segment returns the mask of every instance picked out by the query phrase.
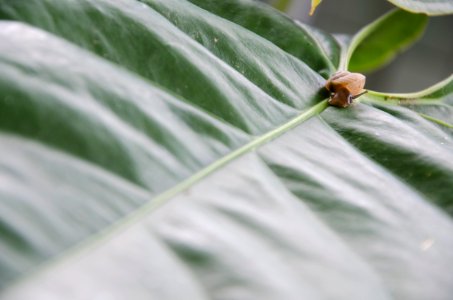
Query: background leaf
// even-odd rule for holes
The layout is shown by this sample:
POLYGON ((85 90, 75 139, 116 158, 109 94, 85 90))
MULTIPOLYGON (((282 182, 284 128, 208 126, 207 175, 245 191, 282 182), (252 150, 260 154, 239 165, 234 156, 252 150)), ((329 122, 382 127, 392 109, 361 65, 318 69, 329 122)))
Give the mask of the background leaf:
POLYGON ((349 59, 348 70, 356 72, 369 72, 378 68, 384 65, 390 61, 399 53, 421 37, 428 21, 428 16, 420 14, 414 14, 401 10, 394 10, 374 22, 361 30, 358 34, 354 36, 349 49, 349 59))
MULTIPOLYGON (((250 1, 205 2, 203 9, 186 1, 72 0, 19 1, 11 0, 0 3, 0 17, 11 21, 0 21, 0 148, 5 155, 0 156, 0 283, 3 299, 83 299, 92 298, 133 299, 448 299, 452 293, 453 242, 451 217, 453 165, 451 132, 405 107, 382 105, 380 95, 369 95, 345 111, 327 106, 323 79, 336 70, 341 49, 331 36, 293 22, 274 10, 250 1), (242 19, 228 14, 227 4, 244 14, 242 19), (260 31, 258 21, 276 28, 277 32, 260 31), (297 39, 293 42, 280 34, 285 29, 297 39), (299 42, 304 50, 293 52, 299 42)), ((433 87, 427 95, 441 102, 451 101, 450 83, 433 87)))
MULTIPOLYGON (((390 2, 404 10, 414 13, 422 13, 433 16, 442 15, 447 15, 453 13, 453 3, 449 0, 387 0, 390 2)), ((311 10, 310 15, 312 14, 321 1, 317 0, 311 0, 311 10)))
POLYGON ((411 12, 418 13, 425 13, 429 15, 445 15, 453 13, 453 3, 448 0, 387 0, 395 5, 400 7, 411 12))

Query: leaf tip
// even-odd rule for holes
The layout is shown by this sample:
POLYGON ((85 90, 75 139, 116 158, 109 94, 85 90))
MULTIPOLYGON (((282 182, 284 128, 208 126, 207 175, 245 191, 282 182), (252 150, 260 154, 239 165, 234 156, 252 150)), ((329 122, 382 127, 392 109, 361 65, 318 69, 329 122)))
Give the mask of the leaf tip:
POLYGON ((321 2, 323 0, 312 0, 311 3, 311 8, 309 14, 311 16, 313 15, 317 7, 321 2))

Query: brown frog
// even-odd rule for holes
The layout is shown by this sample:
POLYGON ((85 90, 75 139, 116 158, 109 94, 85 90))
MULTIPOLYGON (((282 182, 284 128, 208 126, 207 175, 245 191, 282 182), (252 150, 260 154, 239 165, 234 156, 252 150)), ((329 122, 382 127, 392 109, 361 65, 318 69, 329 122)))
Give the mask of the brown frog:
POLYGON ((332 94, 329 100, 329 104, 334 106, 339 107, 345 108, 351 104, 353 100, 366 93, 367 91, 362 89, 364 88, 366 79, 365 76, 359 73, 353 73, 346 71, 338 71, 326 82, 325 86, 327 90, 332 94))

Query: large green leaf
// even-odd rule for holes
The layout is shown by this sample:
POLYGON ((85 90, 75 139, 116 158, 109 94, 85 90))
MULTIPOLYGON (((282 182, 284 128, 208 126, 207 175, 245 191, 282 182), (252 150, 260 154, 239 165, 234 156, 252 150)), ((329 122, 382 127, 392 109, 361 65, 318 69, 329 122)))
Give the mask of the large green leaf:
MULTIPOLYGON (((5 20, 0 22, 0 199, 0 283, 3 299, 444 299, 448 299, 453 291, 452 219, 453 185, 452 132, 440 122, 435 123, 406 107, 388 105, 392 100, 374 92, 347 110, 328 108, 322 88, 325 79, 339 65, 340 47, 331 36, 293 22, 273 10, 250 1, 204 1, 203 8, 182 0, 31 0, 8 0, 0 3, 0 17, 5 20), (245 12, 240 19, 228 14, 228 10, 245 12), (276 32, 261 30, 258 20, 276 32), (280 35, 287 30, 296 40, 280 35)), ((414 106, 435 98, 436 103, 450 103, 453 95, 449 80, 423 93, 411 95, 414 106)), ((441 108, 431 119, 448 115, 441 108)))

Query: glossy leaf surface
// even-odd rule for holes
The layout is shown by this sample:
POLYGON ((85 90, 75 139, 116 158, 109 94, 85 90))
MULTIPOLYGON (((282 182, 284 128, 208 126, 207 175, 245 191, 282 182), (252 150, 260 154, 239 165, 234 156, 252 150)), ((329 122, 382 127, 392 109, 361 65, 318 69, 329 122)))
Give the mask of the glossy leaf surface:
MULTIPOLYGON (((329 35, 293 22, 274 10, 250 1, 204 1, 205 6, 194 1, 73 0, 8 1, 0 3, 0 80, 0 235, 0 282, 2 299, 343 299, 448 299, 452 292, 453 242, 452 201, 453 172, 452 133, 445 126, 429 121, 405 106, 389 106, 383 95, 371 94, 348 109, 327 108, 323 86, 325 79, 336 69, 340 60, 340 45, 329 35), (265 24, 277 31, 261 31, 255 16, 265 24), (244 12, 241 19, 227 13, 231 10, 244 12), (279 34, 286 29, 295 41, 279 34)), ((434 98, 443 103, 451 102, 451 83, 447 82, 416 96, 419 103, 434 98)))

